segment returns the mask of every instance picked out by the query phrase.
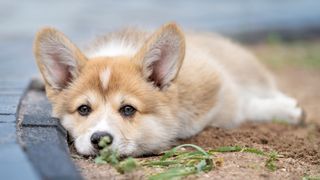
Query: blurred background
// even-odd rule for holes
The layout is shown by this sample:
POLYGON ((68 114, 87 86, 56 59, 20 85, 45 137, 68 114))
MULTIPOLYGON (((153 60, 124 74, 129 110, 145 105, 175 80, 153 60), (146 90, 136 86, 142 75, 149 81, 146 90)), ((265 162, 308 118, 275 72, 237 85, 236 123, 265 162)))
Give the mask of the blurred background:
POLYGON ((184 29, 190 29, 200 31, 215 31, 245 42, 257 41, 263 38, 276 35, 287 38, 308 38, 313 37, 320 32, 320 1, 314 0, 208 0, 195 1, 193 0, 146 0, 132 1, 128 0, 120 1, 108 1, 104 0, 98 1, 72 0, 39 1, 35 0, 22 1, 14 0, 0 0, 0 7, 0 75, 4 76, 28 78, 37 73, 32 54, 32 41, 37 30, 44 26, 52 26, 62 31, 74 41, 80 44, 95 37, 97 35, 125 26, 138 26, 150 29, 155 28, 169 21, 174 21, 181 25, 184 29), (24 70, 23 72, 15 66, 22 66, 24 70))

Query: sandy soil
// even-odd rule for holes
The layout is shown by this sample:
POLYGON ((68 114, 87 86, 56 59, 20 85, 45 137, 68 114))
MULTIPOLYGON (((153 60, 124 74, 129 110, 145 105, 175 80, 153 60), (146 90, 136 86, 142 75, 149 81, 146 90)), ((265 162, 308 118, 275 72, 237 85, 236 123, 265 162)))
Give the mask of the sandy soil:
MULTIPOLYGON (((254 154, 241 152, 229 153, 219 153, 213 158, 218 159, 222 159, 222 164, 207 174, 202 174, 187 177, 187 179, 222 179, 300 179, 305 176, 320 176, 320 98, 320 69, 314 69, 291 66, 279 68, 274 68, 270 65, 277 77, 280 88, 292 96, 297 98, 306 111, 308 116, 305 126, 293 126, 281 123, 273 123, 261 124, 247 123, 236 129, 228 130, 217 128, 209 128, 192 138, 179 143, 192 143, 208 149, 229 145, 238 145, 258 148, 267 151, 275 150, 283 156, 277 162, 277 170, 273 172, 265 167, 266 158, 254 154)), ((74 155, 74 161, 86 179, 146 179, 143 169, 133 173, 125 175, 121 175, 108 165, 98 165, 94 164, 92 159, 87 159, 80 157, 74 155)), ((254 50, 261 57, 261 49, 266 48, 265 45, 249 47, 254 50)))

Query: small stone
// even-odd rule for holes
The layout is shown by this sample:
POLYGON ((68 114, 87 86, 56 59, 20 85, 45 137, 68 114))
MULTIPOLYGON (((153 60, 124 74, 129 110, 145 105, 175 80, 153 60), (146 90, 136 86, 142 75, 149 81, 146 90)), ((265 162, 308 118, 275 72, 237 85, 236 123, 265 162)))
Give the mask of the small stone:
POLYGON ((264 138, 261 138, 260 140, 261 144, 268 144, 268 140, 264 138))

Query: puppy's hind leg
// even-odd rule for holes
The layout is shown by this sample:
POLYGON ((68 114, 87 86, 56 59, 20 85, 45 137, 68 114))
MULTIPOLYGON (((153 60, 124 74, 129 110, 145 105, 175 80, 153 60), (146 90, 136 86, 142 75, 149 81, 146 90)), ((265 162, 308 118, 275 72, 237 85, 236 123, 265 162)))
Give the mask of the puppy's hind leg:
POLYGON ((275 92, 273 96, 267 97, 252 97, 248 98, 247 104, 245 107, 245 113, 248 120, 259 122, 265 122, 275 120, 279 120, 284 121, 291 124, 302 124, 305 118, 305 114, 302 108, 299 107, 296 100, 280 92, 275 92))

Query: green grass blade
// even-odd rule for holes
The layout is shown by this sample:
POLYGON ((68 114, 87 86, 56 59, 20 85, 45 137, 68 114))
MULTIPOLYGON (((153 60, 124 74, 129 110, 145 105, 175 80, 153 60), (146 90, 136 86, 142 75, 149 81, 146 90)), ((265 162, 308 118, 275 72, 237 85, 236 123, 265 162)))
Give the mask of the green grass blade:
POLYGON ((162 173, 160 173, 153 175, 148 178, 150 180, 167 180, 179 178, 187 176, 193 174, 197 173, 197 172, 196 168, 192 167, 185 167, 183 168, 177 168, 169 169, 169 170, 162 173))
POLYGON ((239 146, 225 146, 221 147, 216 148, 218 149, 211 150, 208 152, 240 152, 243 148, 239 146))

